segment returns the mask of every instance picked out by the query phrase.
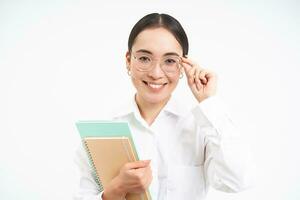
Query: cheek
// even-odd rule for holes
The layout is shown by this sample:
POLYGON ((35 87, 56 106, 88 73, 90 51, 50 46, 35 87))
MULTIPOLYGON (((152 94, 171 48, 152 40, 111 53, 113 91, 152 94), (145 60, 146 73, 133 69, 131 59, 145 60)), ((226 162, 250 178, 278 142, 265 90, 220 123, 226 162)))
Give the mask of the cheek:
POLYGON ((169 87, 169 91, 173 92, 177 86, 179 82, 179 76, 174 76, 176 77, 169 78, 169 84, 170 82, 169 87))
POLYGON ((169 82, 175 85, 177 85, 179 80, 179 74, 177 75, 175 75, 171 77, 168 77, 169 82))
POLYGON ((140 74, 133 71, 132 70, 131 76, 131 80, 135 87, 139 87, 141 86, 143 82, 142 83, 143 77, 144 76, 140 74))
POLYGON ((143 75, 134 69, 133 70, 132 68, 131 73, 132 78, 137 79, 141 79, 143 75))
MULTIPOLYGON (((131 80, 133 84, 136 88, 137 89, 145 86, 142 80, 146 80, 150 78, 146 76, 148 75, 146 74, 144 74, 137 71, 133 69, 131 75, 131 80)), ((169 89, 174 90, 176 87, 179 81, 179 79, 180 73, 179 73, 172 76, 165 76, 164 80, 165 79, 168 79, 168 85, 169 89)))

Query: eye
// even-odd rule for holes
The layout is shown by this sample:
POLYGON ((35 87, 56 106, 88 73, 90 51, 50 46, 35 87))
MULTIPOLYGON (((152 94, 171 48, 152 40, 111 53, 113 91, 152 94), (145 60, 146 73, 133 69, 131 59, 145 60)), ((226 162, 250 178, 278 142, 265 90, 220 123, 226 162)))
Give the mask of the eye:
POLYGON ((141 62, 144 63, 150 62, 151 60, 149 57, 145 56, 141 56, 137 59, 141 62))
POLYGON ((169 58, 165 60, 165 64, 170 65, 172 65, 176 63, 176 60, 171 58, 169 58))

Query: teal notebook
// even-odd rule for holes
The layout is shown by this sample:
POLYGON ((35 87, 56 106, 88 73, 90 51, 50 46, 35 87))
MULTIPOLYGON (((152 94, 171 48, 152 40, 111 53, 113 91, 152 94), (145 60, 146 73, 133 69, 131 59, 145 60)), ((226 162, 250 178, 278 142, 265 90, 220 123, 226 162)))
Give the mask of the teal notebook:
POLYGON ((76 125, 79 131, 81 138, 90 137, 107 137, 124 136, 132 138, 131 137, 131 135, 129 127, 127 122, 113 121, 77 121, 76 125))
MULTIPOLYGON (((127 162, 139 160, 138 156, 131 134, 129 126, 127 122, 119 121, 77 121, 76 125, 89 158, 91 166, 93 167, 94 175, 99 186, 101 191, 103 191, 106 185, 111 179, 117 175, 119 171, 121 166, 127 162)), ((138 195, 136 194, 129 194, 125 199, 132 200, 147 200, 151 199, 150 195, 148 191, 143 194, 138 195)))
POLYGON ((76 126, 80 134, 82 140, 83 139, 89 137, 127 137, 133 145, 136 156, 139 160, 137 152, 135 148, 128 122, 120 121, 114 121, 94 120, 90 120, 88 121, 80 121, 76 122, 76 126))

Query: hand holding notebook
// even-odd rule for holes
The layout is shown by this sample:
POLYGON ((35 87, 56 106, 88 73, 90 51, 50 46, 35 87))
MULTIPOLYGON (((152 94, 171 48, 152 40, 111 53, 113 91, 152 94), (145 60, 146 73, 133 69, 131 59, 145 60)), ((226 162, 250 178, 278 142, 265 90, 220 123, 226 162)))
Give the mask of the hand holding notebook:
MULTIPOLYGON (((115 196, 116 193, 119 198, 119 199, 123 199, 125 197, 126 193, 142 193, 147 190, 147 189, 151 182, 152 178, 152 174, 150 166, 150 160, 144 160, 146 161, 142 161, 130 162, 124 165, 121 169, 119 175, 114 178, 108 185, 105 190, 105 192, 103 196, 104 197, 108 199, 116 199, 115 196)), ((128 199, 128 197, 125 198, 128 199)))
POLYGON ((152 177, 149 162, 139 161, 127 122, 97 121, 82 121, 76 123, 76 125, 80 134, 86 150, 90 159, 91 166, 93 166, 97 181, 101 190, 107 190, 108 195, 113 194, 116 189, 117 187, 119 189, 119 197, 126 193, 126 200, 150 200, 151 198, 147 188, 151 181, 152 177))

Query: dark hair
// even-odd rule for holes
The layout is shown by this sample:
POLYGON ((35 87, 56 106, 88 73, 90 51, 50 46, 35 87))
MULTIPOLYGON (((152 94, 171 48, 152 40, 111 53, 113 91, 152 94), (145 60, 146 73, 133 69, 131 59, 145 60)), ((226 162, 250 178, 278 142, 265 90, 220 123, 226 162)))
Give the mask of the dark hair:
POLYGON ((142 18, 135 24, 130 33, 128 41, 128 51, 131 52, 132 47, 136 38, 139 33, 146 29, 151 28, 157 28, 162 27, 172 33, 181 46, 183 50, 183 56, 186 56, 188 53, 188 49, 189 47, 187 35, 178 20, 177 20, 173 17, 167 14, 152 13, 147 15, 142 18))

